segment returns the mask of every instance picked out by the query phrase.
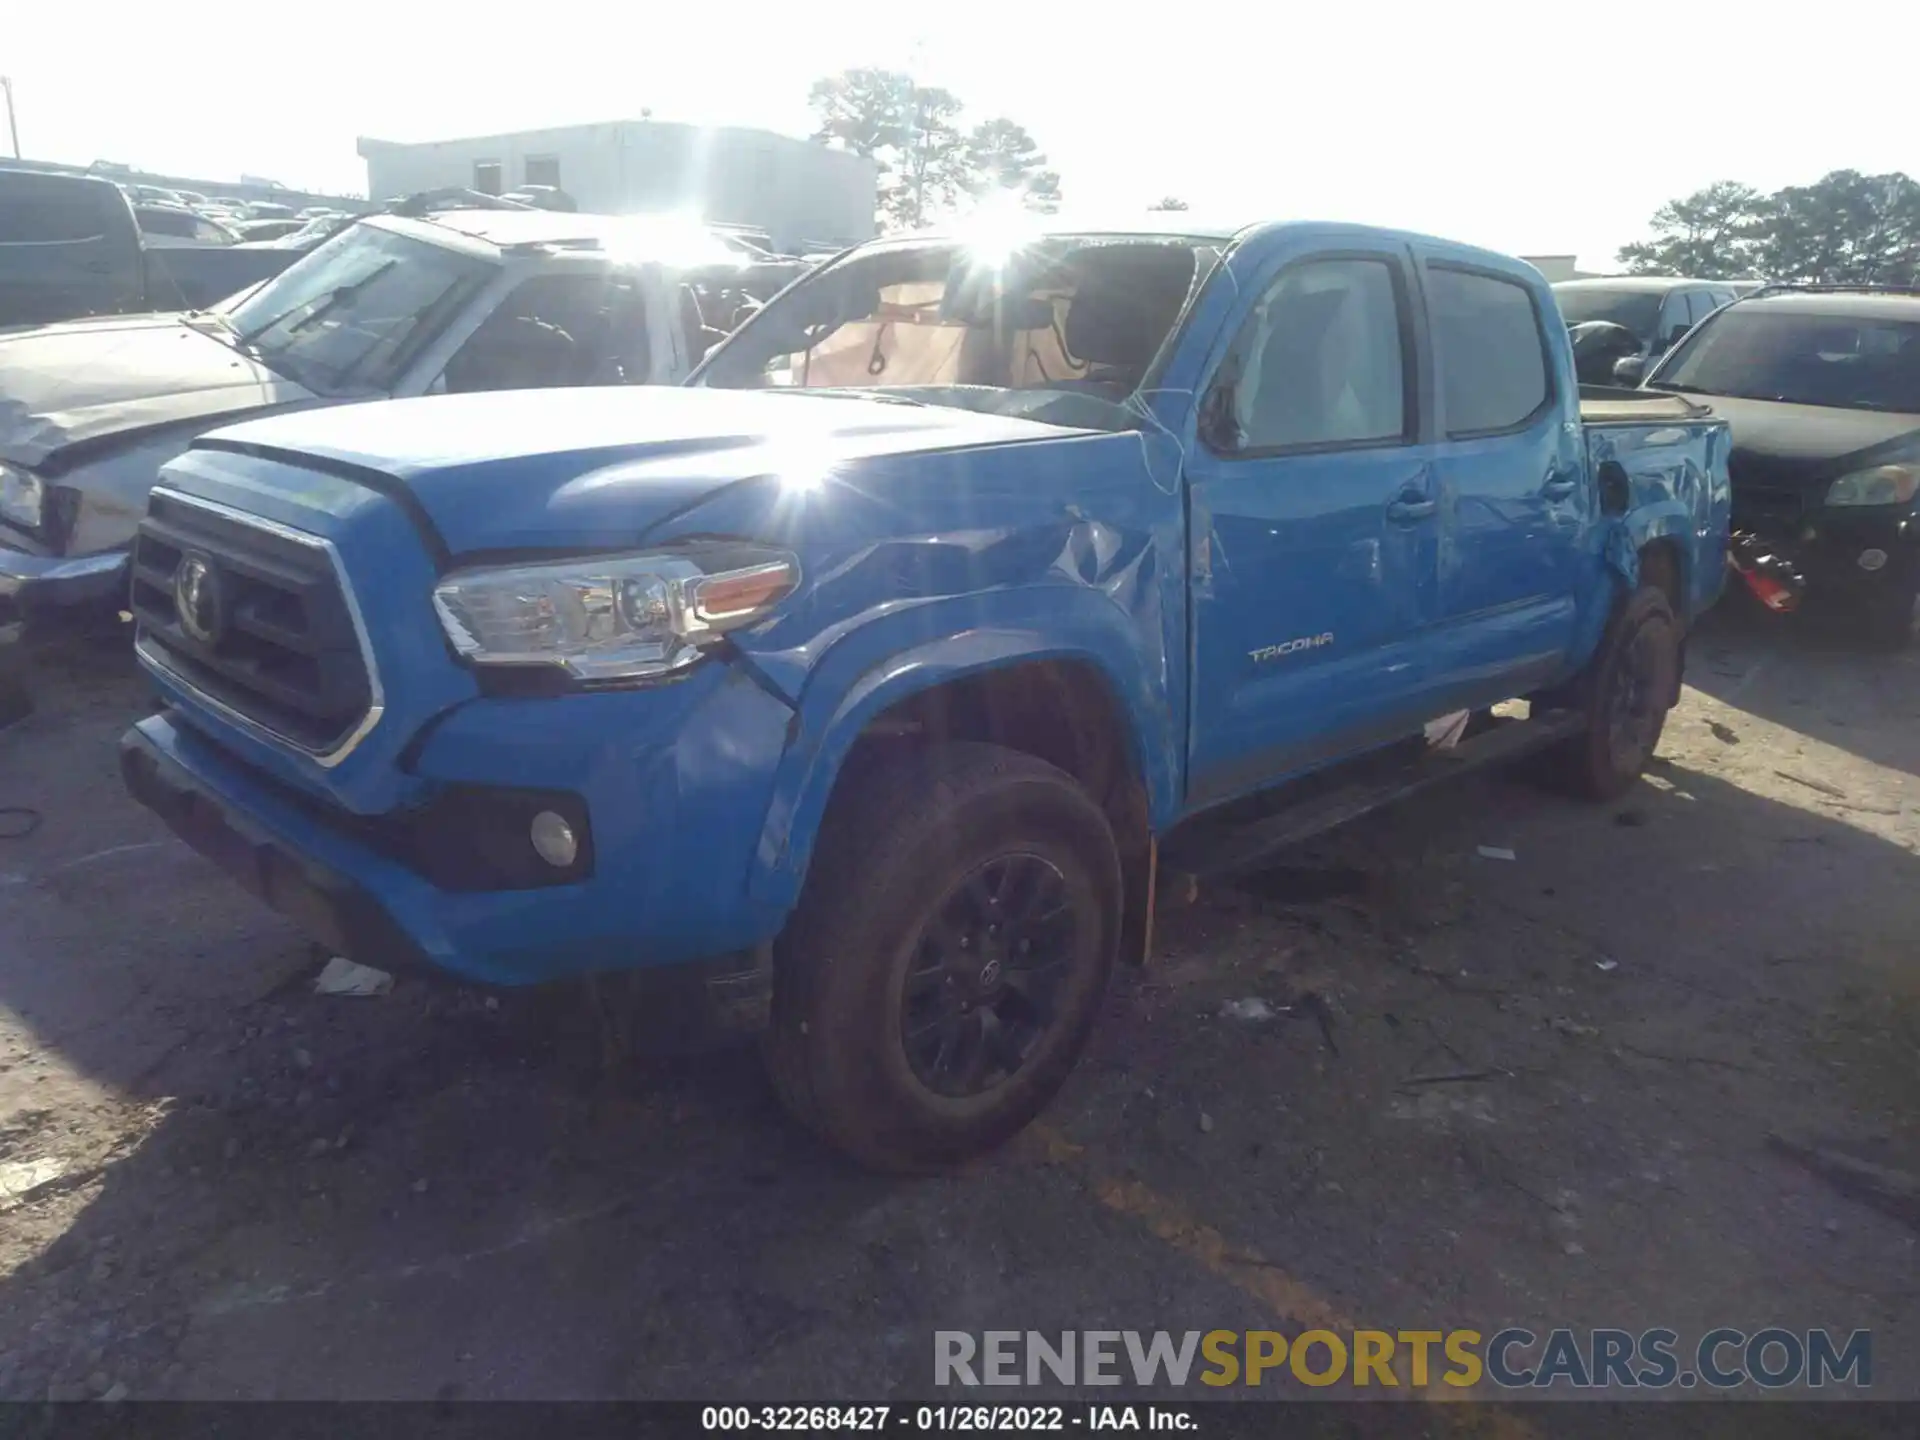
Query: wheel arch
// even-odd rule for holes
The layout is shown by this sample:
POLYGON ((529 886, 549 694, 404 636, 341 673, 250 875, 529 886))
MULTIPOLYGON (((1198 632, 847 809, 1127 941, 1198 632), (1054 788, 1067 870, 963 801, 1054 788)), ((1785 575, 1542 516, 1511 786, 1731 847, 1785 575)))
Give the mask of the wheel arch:
POLYGON ((1142 715, 1165 710, 1143 673, 1126 656, 1096 645, 1042 642, 1034 632, 982 629, 934 640, 872 662, 828 705, 822 696, 795 713, 795 731, 763 832, 752 882, 757 898, 788 907, 797 902, 825 811, 840 783, 857 772, 864 754, 874 746, 961 740, 988 741, 1044 759, 1080 781, 1108 815, 1125 859, 1144 856, 1151 836, 1177 803, 1177 753, 1142 715))

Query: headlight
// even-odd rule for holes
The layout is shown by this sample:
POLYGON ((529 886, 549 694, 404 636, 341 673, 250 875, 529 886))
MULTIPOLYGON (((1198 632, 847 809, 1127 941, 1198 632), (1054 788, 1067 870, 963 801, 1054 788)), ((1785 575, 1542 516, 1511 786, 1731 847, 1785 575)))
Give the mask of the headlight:
POLYGON ((1920 486, 1920 464, 1888 464, 1848 474, 1833 482, 1827 493, 1825 503, 1831 507, 1903 504, 1912 501, 1920 486))
POLYGON ((797 559, 782 551, 753 545, 718 543, 679 550, 603 557, 455 573, 435 588, 434 604, 455 650, 473 663, 488 665, 553 665, 585 680, 633 678, 667 673, 694 661, 704 646, 728 631, 755 622, 796 588, 800 575, 797 559))
POLYGON ((38 478, 23 470, 0 463, 0 519, 27 529, 37 529, 41 526, 44 502, 44 486, 38 478))

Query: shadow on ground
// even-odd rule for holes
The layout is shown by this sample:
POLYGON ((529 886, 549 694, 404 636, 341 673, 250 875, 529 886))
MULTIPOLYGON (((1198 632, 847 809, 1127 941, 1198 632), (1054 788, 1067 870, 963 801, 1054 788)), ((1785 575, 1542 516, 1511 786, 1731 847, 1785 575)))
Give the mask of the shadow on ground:
POLYGON ((0 1079, 0 1165, 50 1160, 67 1166, 1 1219, 10 1269, 0 1281, 0 1398, 124 1393, 201 1398, 894 1398, 928 1392, 933 1329, 1293 1328, 1309 1310, 1392 1327, 1820 1325, 1876 1329, 1877 1393, 1914 1392, 1914 1233, 1768 1142, 1770 1135, 1920 1169, 1912 935, 1920 928, 1920 857, 1844 820, 1756 794, 1677 755, 1618 806, 1582 807, 1509 780, 1477 781, 1376 818, 1295 859, 1361 875, 1294 903, 1284 885, 1212 892, 1164 918, 1157 964, 1122 978, 1090 1055, 1035 1135, 963 1174, 906 1182, 852 1172, 786 1122, 747 1052, 602 1071, 591 1027, 553 1004, 409 982, 376 1000, 314 997, 307 948, 120 801, 98 747, 139 703, 122 695, 0 740, 0 798, 44 808, 46 828, 0 860, 19 880, 0 891, 0 1019, 12 1016, 0 1079), (101 849, 152 843, 127 861, 81 859, 101 849), (1253 997, 1268 1013, 1242 1021, 1222 1008, 1253 997))

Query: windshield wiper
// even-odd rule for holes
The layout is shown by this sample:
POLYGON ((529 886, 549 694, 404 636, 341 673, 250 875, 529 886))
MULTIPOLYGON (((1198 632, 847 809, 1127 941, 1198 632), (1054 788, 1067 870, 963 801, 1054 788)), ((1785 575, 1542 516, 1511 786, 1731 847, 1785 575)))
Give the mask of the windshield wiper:
MULTIPOLYGON (((286 334, 292 335, 312 326, 341 305, 354 298, 369 285, 399 264, 398 259, 388 259, 357 280, 337 287, 321 299, 317 305, 305 315, 285 325, 286 334)), ((241 334, 243 342, 251 343, 283 322, 286 317, 282 315, 250 334, 241 334)))

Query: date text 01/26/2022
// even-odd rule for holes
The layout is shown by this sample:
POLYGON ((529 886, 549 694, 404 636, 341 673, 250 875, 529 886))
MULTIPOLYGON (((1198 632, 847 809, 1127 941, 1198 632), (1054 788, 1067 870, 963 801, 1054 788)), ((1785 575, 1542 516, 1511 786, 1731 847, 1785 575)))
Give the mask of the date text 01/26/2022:
POLYGON ((1046 1432, 1120 1430, 1185 1431, 1197 1428, 1191 1415, 1183 1409, 1155 1405, 1001 1406, 776 1405, 772 1406, 708 1406, 701 1411, 701 1428, 706 1431, 865 1431, 910 1430, 918 1432, 1046 1432))

